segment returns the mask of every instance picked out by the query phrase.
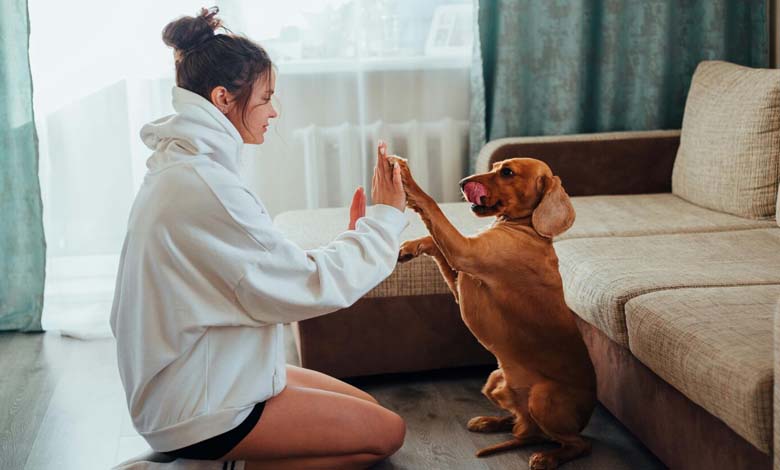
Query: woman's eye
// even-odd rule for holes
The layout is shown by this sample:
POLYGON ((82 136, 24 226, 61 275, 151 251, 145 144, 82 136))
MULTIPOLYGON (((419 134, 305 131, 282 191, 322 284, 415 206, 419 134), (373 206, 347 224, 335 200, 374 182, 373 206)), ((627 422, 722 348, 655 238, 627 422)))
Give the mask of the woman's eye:
POLYGON ((502 176, 511 176, 514 174, 512 170, 508 168, 504 167, 506 168, 502 168, 500 172, 502 176))

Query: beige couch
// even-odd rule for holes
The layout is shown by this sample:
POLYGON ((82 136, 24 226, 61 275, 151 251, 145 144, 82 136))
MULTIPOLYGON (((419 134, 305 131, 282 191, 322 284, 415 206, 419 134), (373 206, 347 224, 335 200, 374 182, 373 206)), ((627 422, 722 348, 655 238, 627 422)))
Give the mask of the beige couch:
MULTIPOLYGON (((515 156, 534 156, 548 162, 572 196, 577 218, 573 228, 555 240, 567 303, 577 318, 597 370, 599 400, 671 468, 772 468, 772 447, 777 448, 780 408, 777 375, 780 350, 772 335, 780 336, 780 228, 775 217, 780 165, 780 71, 757 71, 718 62, 706 62, 696 70, 686 108, 682 131, 656 131, 509 139, 490 142, 481 152, 476 171, 487 171, 493 162, 515 156)), ((348 310, 294 325, 303 365, 341 376, 360 375, 490 363, 493 359, 472 339, 459 320, 457 309, 432 260, 424 257, 399 266, 388 279, 348 310)), ((276 219, 277 226, 305 248, 323 245, 340 232, 348 219, 346 208, 282 213, 276 219)), ((463 233, 473 233, 491 221, 472 216, 466 203, 441 204, 446 214, 463 233)), ((405 240, 426 234, 415 214, 408 214, 412 223, 404 234, 405 240)))

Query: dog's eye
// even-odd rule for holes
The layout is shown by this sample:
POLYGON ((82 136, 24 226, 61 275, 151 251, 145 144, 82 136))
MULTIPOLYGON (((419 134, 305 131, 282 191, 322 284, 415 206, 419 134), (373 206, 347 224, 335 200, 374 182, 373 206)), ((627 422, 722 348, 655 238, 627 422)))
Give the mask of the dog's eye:
POLYGON ((513 171, 509 168, 507 167, 505 167, 501 169, 500 174, 503 176, 510 176, 514 175, 513 171))

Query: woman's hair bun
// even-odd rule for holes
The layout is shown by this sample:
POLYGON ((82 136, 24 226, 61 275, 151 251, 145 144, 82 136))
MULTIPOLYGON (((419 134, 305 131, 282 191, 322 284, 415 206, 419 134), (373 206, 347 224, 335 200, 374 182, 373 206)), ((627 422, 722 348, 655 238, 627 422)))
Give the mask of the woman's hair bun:
POLYGON ((215 6, 207 9, 202 7, 199 15, 194 17, 190 16, 184 16, 172 21, 165 26, 162 32, 163 43, 175 49, 177 60, 185 53, 203 43, 214 36, 217 28, 223 27, 222 20, 216 17, 219 11, 219 7, 215 6))

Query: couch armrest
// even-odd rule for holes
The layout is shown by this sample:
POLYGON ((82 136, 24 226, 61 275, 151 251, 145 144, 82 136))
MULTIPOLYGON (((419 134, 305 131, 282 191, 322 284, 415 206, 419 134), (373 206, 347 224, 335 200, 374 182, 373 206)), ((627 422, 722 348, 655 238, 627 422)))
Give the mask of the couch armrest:
POLYGON ((568 194, 574 196, 605 194, 636 194, 670 192, 672 170, 680 138, 680 130, 663 130, 659 131, 634 131, 554 136, 509 138, 497 139, 486 144, 480 152, 476 166, 477 173, 489 171, 493 163, 515 157, 532 157, 545 161, 561 179, 568 194))

